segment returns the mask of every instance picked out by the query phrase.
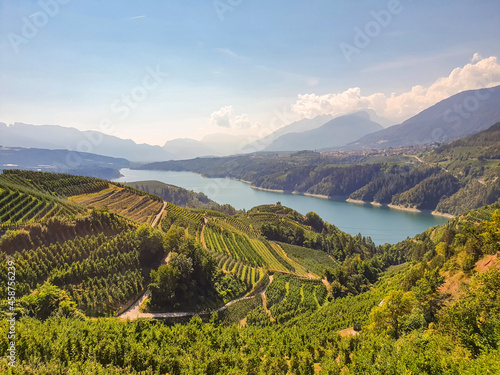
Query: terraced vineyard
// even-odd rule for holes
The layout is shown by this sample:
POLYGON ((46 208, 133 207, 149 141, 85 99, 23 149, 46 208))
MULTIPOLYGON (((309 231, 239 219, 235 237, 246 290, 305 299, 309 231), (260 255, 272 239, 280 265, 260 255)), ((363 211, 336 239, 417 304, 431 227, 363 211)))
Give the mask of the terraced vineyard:
POLYGON ((257 266, 262 266, 265 264, 264 260, 254 248, 246 235, 236 232, 230 232, 215 226, 216 225, 207 225, 203 231, 204 236, 207 247, 218 252, 227 254, 238 260, 257 266))
MULTIPOLYGON (((88 315, 97 316, 114 314, 123 303, 143 289, 144 283, 143 267, 147 264, 152 249, 151 242, 147 239, 151 232, 145 232, 143 227, 137 228, 126 219, 107 211, 98 211, 86 216, 81 215, 73 219, 63 219, 57 218, 37 225, 25 227, 25 231, 12 231, 2 239, 2 250, 7 250, 16 264, 16 297, 28 301, 35 290, 39 293, 51 294, 56 287, 68 293, 60 298, 71 297, 78 307, 88 315)), ((0 281, 0 293, 7 295, 7 279, 0 281)), ((7 263, 3 261, 0 265, 0 272, 7 273, 7 263)))
MULTIPOLYGON (((140 267, 139 254, 129 248, 130 239, 120 244, 120 236, 113 235, 107 239, 95 232, 92 236, 74 240, 61 238, 58 245, 40 246, 17 256, 16 261, 27 264, 23 278, 24 282, 18 285, 21 295, 34 289, 39 284, 48 280, 57 286, 63 287, 82 309, 92 315, 106 314, 116 309, 120 303, 143 287, 144 277, 136 272, 140 267), (108 280, 108 274, 114 274, 114 278, 108 280), (109 290, 104 299, 103 290, 109 290), (119 289, 118 284, 123 285, 125 289, 119 289)), ((129 231, 136 227, 129 221, 148 223, 160 212, 163 202, 159 197, 108 181, 85 177, 25 171, 10 171, 0 177, 0 218, 5 225, 31 223, 44 220, 55 215, 68 217, 87 214, 89 209, 105 207, 110 211, 125 216, 129 231)), ((168 202, 160 226, 165 233, 174 225, 184 228, 186 236, 202 243, 204 248, 213 256, 219 269, 241 281, 249 293, 268 279, 268 272, 286 273, 304 277, 311 276, 308 270, 285 252, 280 244, 267 240, 259 234, 260 218, 277 222, 290 221, 290 225, 308 230, 308 227, 271 212, 254 213, 249 216, 230 216, 214 211, 182 208, 168 202)))
POLYGON ((273 282, 269 287, 266 293, 267 297, 267 306, 273 318, 279 323, 283 323, 300 313, 316 310, 327 302, 327 290, 324 284, 320 281, 303 279, 284 274, 275 274, 273 282))
POLYGON ((62 197, 67 197, 77 195, 94 193, 102 190, 108 188, 108 182, 101 179, 91 177, 77 176, 66 174, 56 174, 45 172, 39 172, 23 170, 3 170, 2 180, 7 181, 28 188, 40 191, 44 191, 62 197))
POLYGON ((87 211, 82 207, 74 204, 61 197, 55 196, 43 191, 37 190, 36 185, 13 174, 0 176, 0 226, 4 228, 8 228, 12 226, 38 222, 54 216, 64 216, 69 217, 87 211))
MULTIPOLYGON (((319 276, 312 273, 296 260, 288 256, 280 244, 274 242, 268 241, 260 236, 259 232, 240 218, 228 217, 207 217, 206 222, 197 238, 202 242, 205 248, 232 258, 236 261, 241 261, 255 267, 263 267, 272 272, 292 273, 299 276, 320 278, 319 276)), ((271 215, 276 221, 276 216, 271 213, 263 213, 263 216, 269 217, 271 215)))
POLYGON ((217 263, 218 268, 222 270, 227 273, 232 273, 239 279, 247 285, 248 290, 250 290, 265 277, 266 273, 263 268, 258 268, 250 266, 229 256, 222 253, 213 253, 213 256, 217 263))
MULTIPOLYGON (((260 236, 260 232, 254 229, 250 223, 250 225, 244 222, 238 218, 230 217, 225 217, 223 220, 226 223, 230 225, 230 228, 233 228, 246 234, 249 236, 255 237, 259 237, 260 236)), ((222 221, 222 220, 219 220, 219 224, 222 221)))
POLYGON ((161 200, 157 196, 156 198, 148 194, 139 193, 135 189, 123 187, 107 183, 103 187, 102 194, 85 194, 74 196, 71 199, 82 203, 87 206, 91 206, 97 208, 102 207, 106 207, 110 210, 124 216, 126 216, 140 223, 151 223, 154 218, 159 212, 163 204, 161 200))
POLYGON ((191 210, 179 207, 171 203, 167 203, 166 209, 166 213, 162 221, 161 226, 165 232, 171 225, 175 225, 183 227, 187 229, 189 235, 196 236, 201 230, 204 220, 203 214, 197 210, 191 210))

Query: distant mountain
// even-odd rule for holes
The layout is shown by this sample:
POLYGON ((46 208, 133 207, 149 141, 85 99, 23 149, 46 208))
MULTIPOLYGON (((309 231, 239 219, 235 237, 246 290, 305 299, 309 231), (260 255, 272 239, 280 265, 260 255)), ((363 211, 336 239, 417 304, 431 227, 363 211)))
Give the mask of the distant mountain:
POLYGON ((315 129, 298 133, 290 133, 282 136, 275 140, 272 144, 265 148, 265 151, 289 151, 312 150, 329 149, 342 146, 364 135, 375 132, 383 128, 381 125, 370 120, 370 115, 366 112, 357 112, 352 114, 338 117, 315 129))
POLYGON ((123 168, 127 168, 131 165, 128 160, 120 158, 115 158, 87 153, 82 153, 66 150, 55 150, 31 148, 9 147, 0 147, 0 170, 5 169, 19 169, 63 173, 78 174, 82 175, 108 179, 120 177, 119 169, 123 168))
POLYGON ((4 123, 0 123, 0 144, 9 147, 39 148, 50 149, 65 149, 73 151, 81 151, 118 158, 123 158, 137 162, 148 162, 174 159, 176 157, 159 146, 153 146, 146 144, 138 144, 131 140, 122 139, 115 136, 107 135, 97 131, 81 131, 73 128, 51 125, 31 125, 18 123, 8 126, 4 123))
POLYGON ((330 115, 321 115, 311 119, 304 119, 297 121, 278 129, 269 135, 256 141, 252 142, 242 148, 244 149, 240 150, 244 153, 251 152, 260 151, 271 145, 273 142, 281 136, 291 133, 298 133, 306 131, 315 129, 325 124, 334 118, 330 115))
MULTIPOLYGON (((398 121, 394 121, 378 115, 374 110, 370 109, 365 109, 361 111, 352 112, 354 113, 359 112, 365 112, 369 114, 371 120, 381 125, 385 128, 392 126, 398 123, 398 121)), ((351 114, 353 113, 348 113, 351 114)))
POLYGON ((239 153, 241 149, 244 145, 248 144, 251 137, 243 135, 234 135, 218 133, 210 134, 204 137, 201 141, 201 143, 210 148, 217 151, 219 155, 233 155, 239 153))
POLYGON ((365 136, 348 145, 347 149, 376 148, 383 148, 422 144, 437 142, 442 143, 477 133, 488 128, 493 124, 500 121, 500 85, 493 88, 467 91, 460 93, 442 101, 400 124, 365 136))
POLYGON ((202 142, 193 139, 185 138, 181 138, 167 141, 163 147, 166 151, 174 155, 176 159, 190 159, 198 157, 211 156, 221 156, 221 154, 202 142))

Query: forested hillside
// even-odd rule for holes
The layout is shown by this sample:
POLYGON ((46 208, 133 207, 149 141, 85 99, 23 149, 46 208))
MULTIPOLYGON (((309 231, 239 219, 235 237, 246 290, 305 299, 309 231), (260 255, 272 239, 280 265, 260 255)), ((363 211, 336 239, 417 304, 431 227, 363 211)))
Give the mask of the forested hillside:
POLYGON ((227 204, 221 205, 210 199, 204 194, 191 191, 172 185, 156 181, 137 181, 139 182, 125 183, 124 185, 130 186, 143 191, 159 196, 165 201, 169 202, 181 207, 206 209, 219 211, 233 216, 237 211, 233 207, 227 204))
MULTIPOLYGON (((127 212, 119 205, 96 209, 84 203, 89 199, 126 192, 114 197, 117 201, 135 196, 158 200, 151 195, 100 180, 30 172, 16 171, 7 174, 11 190, 43 194, 79 210, 4 226, 0 244, 2 274, 7 275, 8 267, 15 267, 15 302, 7 297, 12 289, 6 278, 0 281, 2 314, 16 310, 16 367, 11 369, 5 356, 0 361, 1 372, 19 374, 64 374, 73 372, 103 374, 200 374, 254 373, 277 374, 385 374, 389 373, 442 374, 497 374, 500 370, 500 205, 486 206, 397 244, 375 246, 369 238, 349 236, 311 212, 304 216, 280 204, 259 206, 231 217, 217 211, 185 208, 169 203, 159 208, 157 229, 126 216, 127 212), (186 323, 150 319, 124 320, 111 317, 127 308, 145 289, 151 292, 140 309, 151 316, 161 311, 200 312, 186 323), (214 312, 217 307, 244 295, 242 299, 214 312)), ((0 322, 0 350, 7 351, 9 323, 6 318, 0 322)))
POLYGON ((319 153, 305 151, 292 154, 260 154, 222 158, 212 158, 154 163, 143 166, 142 169, 162 170, 191 171, 211 177, 228 177, 250 182, 253 187, 282 191, 288 193, 312 194, 327 197, 347 197, 352 200, 380 204, 390 204, 395 207, 434 211, 454 215, 460 214, 472 209, 497 202, 500 197, 500 130, 500 124, 496 124, 489 129, 477 134, 438 147, 430 146, 425 149, 400 148, 380 151, 340 152, 331 152, 319 153))

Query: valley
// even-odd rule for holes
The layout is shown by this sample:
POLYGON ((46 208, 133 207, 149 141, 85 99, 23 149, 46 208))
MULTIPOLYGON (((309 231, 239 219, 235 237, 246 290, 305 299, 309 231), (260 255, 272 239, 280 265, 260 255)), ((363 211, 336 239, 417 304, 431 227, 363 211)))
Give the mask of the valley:
MULTIPOLYGON (((30 171, 9 170, 0 175, 0 185, 6 206, 31 214, 13 216, 3 224, 0 251, 16 263, 16 300, 19 358, 18 372, 27 372, 36 357, 39 371, 53 373, 60 366, 94 372, 118 373, 125 368, 130 373, 157 371, 178 374, 190 372, 190 367, 221 370, 225 365, 245 371, 260 368, 284 373, 295 366, 319 372, 362 366, 373 374, 384 357, 384 366, 397 366, 384 352, 397 350, 406 368, 422 369, 431 364, 436 372, 448 367, 459 371, 487 366, 495 370, 498 354, 494 336, 498 303, 486 302, 484 292, 500 290, 498 252, 499 204, 475 210, 395 244, 375 245, 370 238, 350 235, 323 220, 316 212, 300 213, 279 203, 260 205, 241 212, 224 205, 216 205, 205 196, 170 185, 148 182, 136 183, 145 190, 153 189, 184 207, 165 201, 157 195, 115 182, 86 177, 30 171), (45 206, 40 204, 28 210, 30 199, 51 202, 65 208, 42 215, 45 206), (483 323, 454 318, 473 313, 489 318, 483 323), (58 348, 81 348, 69 357, 58 348), (426 363, 404 353, 419 351, 426 363), (433 332, 431 348, 422 332, 433 332), (369 353, 379 353, 380 358, 367 362, 369 353), (467 330, 477 330, 477 339, 471 340, 467 330), (27 197, 16 203, 18 193, 27 197), (397 326, 390 315, 397 313, 397 326), (398 313, 389 309, 394 302, 398 313), (448 353, 446 362, 439 353, 448 353), (461 301, 469 303, 464 311, 461 301), (148 361, 139 360, 131 351, 148 361)), ((0 281, 0 293, 7 296, 7 282, 0 281)), ((6 347, 6 335, 1 334, 0 346, 6 347)), ((0 360, 0 369, 6 369, 7 362, 0 360)))
POLYGON ((16 0, 0 2, 0 362, 2 375, 500 375, 500 2, 496 0, 468 1, 301 1, 297 0, 121 1, 16 0))
MULTIPOLYGON (((317 213, 328 222, 335 223, 342 230, 353 235, 361 234, 370 238, 377 244, 394 243, 417 234, 432 226, 444 224, 449 218, 429 214, 428 212, 417 213, 391 209, 385 206, 375 206, 368 203, 357 204, 347 203, 345 197, 337 199, 324 199, 303 194, 289 194, 252 188, 249 183, 230 179, 202 177, 201 175, 188 172, 176 172, 122 169, 120 173, 124 176, 114 181, 122 183, 126 181, 137 181, 126 184, 142 189, 143 181, 155 179, 164 183, 177 185, 186 189, 204 193, 213 200, 233 207, 239 210, 248 210, 255 206, 263 204, 273 204, 279 201, 285 206, 292 208, 303 214, 312 210, 317 213)), ((195 206, 210 208, 213 204, 208 203, 195 206)), ((232 210, 223 210, 228 214, 232 214, 232 210)), ((153 192, 153 186, 148 190, 153 192)))
POLYGON ((429 146, 425 148, 401 148, 397 150, 373 152, 323 152, 303 151, 285 154, 276 154, 268 153, 220 158, 202 158, 180 161, 171 161, 147 164, 140 168, 146 170, 181 171, 190 171, 210 177, 225 177, 248 181, 256 188, 292 193, 305 194, 334 198, 348 196, 350 200, 389 205, 398 208, 434 212, 439 214, 456 215, 471 209, 496 202, 500 198, 498 152, 500 122, 482 132, 438 146, 429 146), (413 154, 408 154, 408 150, 414 150, 413 154))

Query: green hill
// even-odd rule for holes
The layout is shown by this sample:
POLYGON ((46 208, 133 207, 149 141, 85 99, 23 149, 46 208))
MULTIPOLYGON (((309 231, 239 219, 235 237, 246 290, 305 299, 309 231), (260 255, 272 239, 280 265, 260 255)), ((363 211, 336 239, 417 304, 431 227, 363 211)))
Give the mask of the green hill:
POLYGON ((349 236, 311 212, 304 216, 280 204, 259 206, 231 217, 216 211, 185 208, 169 203, 160 212, 161 221, 157 229, 126 216, 127 209, 121 204, 95 209, 85 203, 94 198, 128 201, 142 197, 161 203, 160 197, 102 180, 12 170, 0 178, 14 193, 39 194, 79 209, 70 214, 63 212, 12 226, 0 239, 1 274, 7 275, 15 268, 15 285, 6 277, 0 280, 1 309, 0 350, 10 348, 8 313, 16 311, 16 368, 10 369, 7 357, 0 358, 0 370, 5 373, 60 374, 75 372, 111 374, 279 373, 314 374, 360 374, 413 373, 424 374, 499 373, 500 339, 500 205, 485 206, 395 245, 375 246, 368 238, 349 236), (153 319, 122 320, 112 317, 130 306, 147 288, 151 294, 140 307, 152 316, 159 312, 173 312, 165 322, 153 319), (183 312, 200 313, 182 324, 183 312), (211 312, 232 300, 216 314, 211 312), (64 194, 73 194, 71 202, 64 194))

